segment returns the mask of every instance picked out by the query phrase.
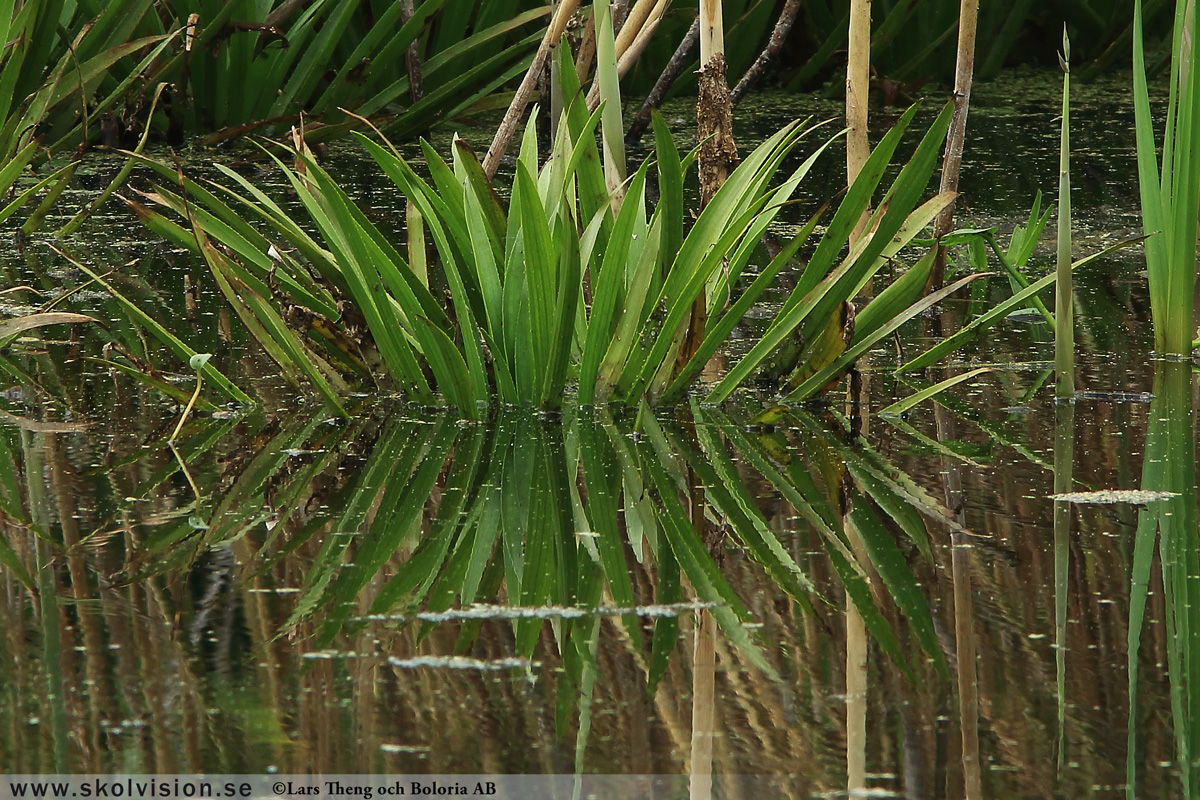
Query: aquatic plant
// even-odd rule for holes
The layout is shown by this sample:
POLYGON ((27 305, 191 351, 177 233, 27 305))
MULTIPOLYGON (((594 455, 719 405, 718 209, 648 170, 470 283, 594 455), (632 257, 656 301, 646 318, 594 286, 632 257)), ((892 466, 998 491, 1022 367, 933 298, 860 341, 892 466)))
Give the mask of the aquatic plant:
MULTIPOLYGON (((308 114, 311 141, 339 134, 360 123, 338 110, 346 108, 377 117, 394 136, 425 131, 433 122, 474 107, 526 68, 536 37, 525 34, 548 10, 525 0, 496 1, 474 16, 474 3, 463 0, 431 0, 414 9, 412 3, 365 4, 358 0, 326 0, 305 4, 267 0, 171 0, 124 0, 102 4, 36 0, 0 3, 0 33, 9 44, 0 60, 0 154, 5 160, 0 189, 7 191, 26 166, 73 147, 83 149, 98 141, 114 146, 154 127, 177 143, 187 133, 202 133, 211 144, 273 125, 283 127, 308 114), (403 57, 419 39, 426 43, 423 62, 403 57)), ((21 195, 22 203, 48 185, 52 203, 74 171, 69 165, 21 195)), ((18 206, 0 209, 0 222, 18 206)))
POLYGON ((1188 355, 1193 349, 1193 313, 1196 267, 1195 247, 1200 206, 1200 79, 1194 66, 1200 62, 1200 43, 1192 33, 1197 30, 1197 6, 1184 0, 1175 3, 1175 19, 1171 50, 1171 68, 1166 122, 1160 163, 1149 98, 1144 48, 1142 4, 1139 0, 1134 5, 1134 93, 1138 168, 1144 232, 1149 236, 1146 243, 1146 257, 1156 351, 1163 354, 1188 355))
POLYGON ((1062 114, 1060 138, 1060 156, 1056 267, 1055 341, 1056 395, 1059 399, 1071 399, 1074 395, 1074 326, 1071 266, 1072 234, 1069 125, 1070 121, 1070 42, 1064 28, 1061 64, 1063 71, 1062 114))
POLYGON ((424 130, 436 120, 471 107, 525 69, 536 37, 522 31, 546 15, 548 9, 519 0, 488 3, 477 16, 464 0, 438 0, 420 3, 363 3, 359 0, 325 0, 303 4, 257 0, 173 0, 165 5, 171 16, 166 29, 185 31, 186 42, 160 70, 162 78, 176 83, 171 123, 177 137, 185 131, 204 133, 207 141, 215 142, 273 125, 285 129, 303 112, 323 124, 310 132, 310 141, 343 132, 357 122, 338 111, 346 108, 365 116, 387 115, 389 132, 404 136, 424 130), (405 58, 411 45, 425 43, 418 61, 405 58), (397 114, 393 104, 405 106, 397 114))
MULTIPOLYGON (((955 110, 948 131, 939 184, 940 192, 957 192, 961 167, 967 120, 970 106, 970 94, 974 75, 975 41, 978 23, 979 5, 978 0, 962 0, 957 27, 958 35, 952 100, 955 110)), ((940 289, 944 283, 946 260, 946 236, 950 233, 954 219, 954 206, 950 205, 938 216, 934 225, 935 250, 933 265, 927 280, 927 290, 940 289)))
MULTIPOLYGON (((447 311, 382 234, 302 149, 295 170, 280 163, 329 249, 318 244, 251 183, 226 170, 245 193, 221 190, 272 228, 269 241, 211 192, 185 179, 190 201, 160 185, 147 197, 189 219, 192 231, 137 203, 134 208, 154 230, 203 253, 234 307, 258 332, 287 371, 307 375, 328 399, 337 395, 328 379, 331 355, 344 365, 352 362, 344 335, 321 359, 282 322, 290 305, 327 320, 311 331, 337 326, 337 297, 352 299, 392 380, 413 397, 430 399, 435 388, 469 416, 494 394, 503 403, 558 405, 570 373, 578 372, 578 402, 635 401, 642 397, 676 400, 816 226, 814 218, 728 308, 724 307, 762 234, 812 166, 820 147, 777 188, 769 187, 777 166, 805 129, 795 124, 777 133, 746 158, 684 236, 681 186, 684 164, 663 125, 657 124, 657 165, 663 200, 648 214, 644 198, 648 161, 630 179, 621 208, 615 214, 591 132, 599 116, 572 105, 549 160, 540 170, 532 127, 526 133, 507 214, 465 142, 456 143, 452 167, 424 145, 434 184, 421 180, 402 158, 365 138, 361 139, 382 170, 420 210, 439 253, 451 304, 447 311), (693 302, 707 286, 709 312, 715 314, 694 357, 676 364, 681 330, 693 302), (238 261, 210 244, 211 239, 225 244, 238 261), (583 303, 585 273, 593 295, 583 303)), ((712 393, 721 400, 801 325, 806 342, 818 341, 823 330, 842 331, 845 302, 940 210, 948 199, 937 197, 909 216, 930 174, 949 113, 942 114, 869 223, 867 236, 839 263, 842 249, 910 120, 912 109, 880 144, 831 222, 793 295, 765 338, 712 393)), ((920 310, 917 270, 872 302, 860 317, 853 343, 866 348, 920 310)), ((853 359, 835 344, 795 353, 784 374, 797 367, 822 375, 823 382, 803 389, 812 394, 847 368, 853 359)), ((173 169, 159 165, 160 174, 175 177, 173 169)))
MULTIPOLYGON (((977 239, 987 242, 1000 263, 1007 270, 1015 292, 1008 298, 981 312, 957 330, 898 368, 897 373, 933 366, 949 354, 982 335, 989 327, 1013 312, 1031 307, 1041 313, 1048 323, 1054 324, 1053 317, 1038 298, 1039 293, 1044 292, 1054 285, 1057 279, 1057 270, 1031 282, 1015 265, 1023 264, 1036 244, 1036 236, 1030 236, 1028 231, 1044 228, 1047 215, 1038 218, 1038 207, 1035 203, 1028 227, 1017 226, 1007 253, 1002 252, 995 242, 994 231, 990 229, 953 232, 943 239, 953 243, 962 243, 963 239, 977 239)), ((1071 273, 1116 251, 1147 240, 1143 235, 1121 241, 1102 250, 1070 263, 1071 273)), ((980 252, 981 259, 987 255, 980 252)))
MULTIPOLYGON (((108 119, 135 90, 175 37, 168 34, 145 35, 143 20, 150 16, 153 0, 121 0, 101 6, 46 0, 21 3, 0 1, 0 41, 8 43, 0 55, 0 193, 8 195, 30 165, 43 163, 46 153, 57 153, 98 138, 108 119)), ((27 234, 34 229, 73 176, 76 163, 60 167, 27 186, 0 210, 0 223, 7 219, 44 189, 48 189, 46 198, 22 227, 27 234)))
MULTIPOLYGON (((547 686, 548 720, 561 737, 577 730, 577 763, 581 762, 592 698, 618 678, 612 660, 625 652, 637 667, 624 676, 635 696, 667 703, 659 686, 678 686, 690 616, 704 611, 716 619, 720 662, 766 689, 786 686, 789 657, 757 625, 809 615, 818 628, 822 594, 793 550, 798 531, 778 527, 782 515, 755 490, 760 474, 777 476, 810 518, 837 568, 826 581, 843 580, 915 691, 946 673, 929 605, 914 571, 928 569, 929 537, 898 484, 907 477, 875 455, 844 444, 854 479, 841 462, 841 433, 809 416, 798 433, 755 433, 724 415, 694 407, 695 423, 641 414, 637 423, 570 413, 549 417, 518 409, 501 409, 490 426, 462 426, 452 414, 361 413, 332 426, 324 413, 226 419, 197 414, 178 439, 206 499, 200 520, 178 506, 178 464, 155 453, 171 426, 139 433, 100 468, 81 470, 59 433, 0 428, 0 546, 13 545, 10 572, 41 591, 12 590, 5 621, 37 626, 45 620, 20 608, 53 613, 70 599, 72 624, 39 629, 35 646, 70 648, 81 636, 89 645, 45 678, 53 688, 70 682, 83 660, 91 671, 134 650, 127 634, 165 636, 160 646, 180 661, 172 681, 203 709, 226 708, 202 674, 271 676, 282 691, 262 709, 272 733, 291 724, 276 704, 326 660, 375 654, 381 676, 394 667, 420 667, 433 679, 440 661, 456 655, 514 680, 526 673, 547 686), (851 552, 830 512, 840 490, 862 475, 865 482, 851 492, 868 541, 867 557, 851 552), (690 471, 710 485, 700 532, 689 521, 685 501, 690 471), (143 628, 119 624, 125 617, 147 607, 153 610, 143 628), (274 666, 294 658, 310 667, 281 675, 274 666), (94 641, 119 641, 131 649, 92 648, 94 641), (873 590, 865 574, 876 567, 883 580, 873 590), (894 513, 903 532, 897 541, 888 530, 894 513), (82 492, 88 513, 70 518, 82 492), (780 599, 761 606, 763 587, 780 599), (256 447, 229 446, 244 434, 256 447), (10 499, 22 516, 4 514, 10 499)), ((99 669, 89 690, 44 724, 47 731, 75 731, 90 718, 104 724, 140 709, 144 694, 108 690, 111 672, 99 669)), ((153 659, 143 659, 140 685, 159 685, 153 659)))

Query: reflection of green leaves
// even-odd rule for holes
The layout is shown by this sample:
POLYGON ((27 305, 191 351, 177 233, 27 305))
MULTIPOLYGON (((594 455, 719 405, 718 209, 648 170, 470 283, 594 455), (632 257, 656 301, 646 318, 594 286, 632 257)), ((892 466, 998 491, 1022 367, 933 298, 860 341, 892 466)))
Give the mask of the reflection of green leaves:
POLYGON ((886 587, 892 600, 908 620, 912 630, 942 677, 948 679, 948 669, 938 640, 928 602, 891 533, 884 526, 883 522, 862 496, 857 495, 851 516, 867 555, 886 587))
POLYGON ((361 528, 379 492, 397 464, 409 464, 414 462, 424 440, 413 435, 414 431, 407 425, 398 425, 383 435, 376 444, 342 513, 326 537, 302 588, 300 597, 285 627, 290 629, 312 613, 325 598, 327 591, 340 569, 344 555, 352 539, 361 533, 361 528))
MULTIPOLYGON (((414 431, 407 431, 410 439, 396 463, 416 468, 401 480, 395 476, 387 483, 374 520, 355 550, 352 568, 343 569, 327 595, 334 607, 322 632, 322 640, 327 642, 336 631, 336 624, 348 616, 356 596, 378 572, 416 528, 452 447, 456 446, 457 430, 452 421, 444 417, 423 436, 413 436, 414 431)), ((404 566, 381 591, 372 608, 385 611, 401 598, 416 594, 410 602, 419 601, 433 582, 446 557, 457 520, 476 465, 482 436, 472 429, 465 441, 457 441, 458 451, 449 471, 437 516, 404 566)))
POLYGON ((984 373, 991 372, 992 368, 984 367, 955 375, 934 385, 925 388, 907 397, 893 403, 880 411, 880 415, 902 415, 918 404, 957 384, 970 379, 984 373))
MULTIPOLYGON (((689 462, 717 510, 729 519, 734 532, 780 586, 803 607, 811 609, 809 596, 814 591, 811 582, 795 563, 754 503, 747 488, 738 475, 735 464, 713 434, 712 429, 702 423, 697 425, 696 433, 709 465, 704 458, 690 458, 689 462)), ((702 419, 698 405, 692 404, 699 424, 702 419)))
MULTIPOLYGON (((616 457, 605 433, 590 418, 580 419, 579 428, 581 458, 587 495, 587 517, 596 535, 596 545, 604 573, 609 577, 609 585, 614 601, 619 605, 630 608, 635 605, 633 590, 626 561, 624 545, 619 527, 619 505, 621 490, 621 476, 616 457)), ((625 616, 624 623, 632 639, 640 643, 640 633, 635 617, 625 616)))
POLYGON ((862 574, 868 565, 878 572, 891 598, 910 623, 916 637, 942 675, 946 674, 944 659, 934 631, 930 608, 908 563, 876 510, 881 511, 910 537, 923 557, 932 560, 928 535, 918 513, 943 516, 935 502, 909 478, 884 462, 877 454, 858 445, 847 444, 812 417, 801 412, 788 412, 789 420, 804 427, 799 432, 804 449, 827 486, 823 493, 810 473, 786 445, 763 435, 753 442, 726 420, 720 427, 752 466, 768 480, 822 535, 822 543, 838 575, 872 635, 905 673, 910 669, 888 622, 880 612, 862 574), (857 486, 851 496, 851 511, 845 521, 854 526, 869 564, 859 564, 848 546, 831 499, 847 471, 857 486), (786 472, 776 468, 775 463, 786 458, 786 472))
MULTIPOLYGON (((758 470, 816 529, 835 573, 882 651, 912 677, 912 659, 895 627, 903 614, 912 637, 944 671, 928 604, 907 559, 930 555, 929 543, 911 493, 888 466, 804 414, 790 417, 803 433, 801 449, 783 435, 749 435, 717 411, 693 404, 694 425, 642 413, 633 427, 606 419, 545 420, 524 410, 504 410, 485 427, 443 414, 432 425, 401 419, 386 424, 375 442, 367 419, 327 426, 316 420, 286 425, 241 465, 200 534, 183 514, 142 542, 143 567, 183 568, 201 551, 238 539, 252 546, 246 569, 265 578, 280 559, 314 547, 284 631, 313 630, 319 648, 375 619, 417 624, 419 645, 436 625, 458 624, 456 652, 471 650, 484 624, 511 626, 514 652, 530 659, 540 647, 556 648, 563 666, 555 706, 560 731, 574 713, 585 727, 597 675, 596 645, 606 615, 631 650, 642 650, 650 691, 661 681, 679 648, 680 613, 688 613, 688 600, 705 606, 737 657, 776 678, 775 658, 759 638, 741 575, 726 569, 724 553, 732 544, 752 557, 729 562, 763 573, 803 613, 811 613, 814 584, 758 501, 747 471, 758 470), (319 473, 354 475, 340 487, 311 490, 319 473), (903 531, 915 544, 895 540, 893 530, 903 531), (641 619, 653 616, 653 632, 641 619)), ((211 438, 192 434, 181 446, 211 449, 211 438)))
POLYGON ((664 538, 660 545, 669 547, 699 598, 706 602, 716 604, 710 610, 721 629, 734 645, 757 667, 772 677, 778 676, 760 648, 751 638, 745 624, 750 619, 744 605, 723 576, 694 529, 678 497, 674 484, 655 456, 651 452, 641 461, 658 491, 659 519, 664 538))
MULTIPOLYGON (((1130 719, 1135 719, 1139 653, 1156 538, 1164 597, 1168 670, 1176 747, 1182 772, 1183 796, 1195 797, 1198 775, 1192 761, 1200 745, 1200 557, 1196 545, 1195 463, 1192 421, 1192 380, 1190 364, 1162 361, 1157 364, 1141 486, 1142 491, 1173 493, 1167 500, 1147 504, 1139 513, 1134 545, 1130 598, 1128 656, 1130 719)), ((1129 786, 1135 786, 1136 766, 1132 757, 1127 765, 1129 786)), ((1129 725, 1129 752, 1135 753, 1135 726, 1129 725)))

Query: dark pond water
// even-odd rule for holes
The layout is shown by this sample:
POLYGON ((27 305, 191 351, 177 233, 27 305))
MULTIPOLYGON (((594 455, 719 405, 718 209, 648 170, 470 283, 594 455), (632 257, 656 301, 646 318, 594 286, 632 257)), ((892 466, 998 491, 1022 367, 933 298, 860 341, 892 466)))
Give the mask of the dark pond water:
MULTIPOLYGON (((281 380, 189 258, 152 242, 114 205, 85 236, 61 245, 200 352, 263 402, 257 409, 198 406, 170 449, 180 401, 103 363, 106 357, 148 366, 185 401, 195 382, 110 293, 99 290, 40 240, 0 259, 0 285, 7 315, 74 287, 63 307, 99 316, 107 326, 17 342, 0 355, 0 615, 6 639, 0 665, 0 762, 7 772, 713 773, 716 796, 763 796, 724 775, 770 775, 780 797, 846 796, 848 781, 879 797, 1174 797, 1193 790, 1190 762, 1200 745, 1199 629, 1191 366, 1152 361, 1141 252, 1126 250, 1077 275, 1078 399, 1072 407, 1054 406, 1047 326, 1024 315, 1007 320, 927 379, 989 368, 900 418, 872 416, 862 441, 847 435, 841 405, 794 410, 769 429, 748 424, 764 399, 748 396, 720 410, 695 406, 651 414, 498 415, 478 427, 386 397, 357 396, 351 421, 338 420, 281 380), (1049 495, 1105 489, 1155 492, 1109 504, 1056 502, 1049 495)), ((1057 167, 1057 85, 1018 74, 976 91, 963 178, 969 226, 1023 223, 1036 189, 1053 190, 1057 167)), ((1077 251, 1090 254, 1138 229, 1131 112, 1122 78, 1082 88, 1075 100, 1077 251)), ((875 410, 925 385, 890 370, 930 345, 921 320, 864 363, 875 410)), ((837 107, 767 95, 741 113, 748 139, 800 113, 834 113, 837 107)), ((943 311, 960 319, 1008 295, 1007 282, 992 281, 943 311)), ((364 183, 355 190, 380 218, 400 224, 402 212, 364 183)), ((807 193, 820 200, 841 180, 835 155, 807 193)), ((342 148, 330 160, 351 175, 363 162, 342 148)))

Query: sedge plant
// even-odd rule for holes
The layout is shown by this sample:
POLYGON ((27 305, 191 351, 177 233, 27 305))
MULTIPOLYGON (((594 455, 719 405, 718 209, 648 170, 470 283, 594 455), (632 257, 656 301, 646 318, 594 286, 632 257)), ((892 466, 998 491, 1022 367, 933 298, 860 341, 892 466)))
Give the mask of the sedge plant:
POLYGON ((307 219, 295 219, 253 184, 228 169, 229 185, 195 183, 169 166, 142 159, 169 181, 130 204, 148 226, 178 244, 201 252, 234 310, 294 383, 308 382, 333 404, 361 379, 401 390, 413 400, 451 405, 476 418, 490 402, 538 407, 560 407, 571 385, 578 404, 678 403, 754 304, 807 243, 813 248, 791 293, 762 337, 707 394, 719 403, 767 369, 789 403, 812 397, 837 382, 863 353, 940 300, 981 276, 969 275, 931 295, 922 296, 933 261, 924 257, 898 275, 855 315, 850 302, 883 267, 900 263, 902 251, 954 198, 947 192, 921 202, 954 109, 945 106, 872 212, 867 209, 917 109, 909 109, 875 147, 814 245, 819 214, 800 226, 780 253, 753 275, 752 260, 758 245, 832 138, 820 144, 792 173, 778 175, 785 156, 815 127, 790 124, 746 156, 687 230, 682 184, 696 153, 680 154, 661 118, 654 119, 655 153, 622 183, 618 208, 595 136, 606 106, 588 114, 572 63, 559 51, 566 110, 544 164, 531 124, 523 139, 508 203, 501 200, 469 145, 458 139, 448 162, 422 142, 430 179, 421 178, 397 152, 363 135, 359 139, 385 176, 417 211, 439 258, 418 271, 308 152, 300 134, 294 138, 294 164, 275 159, 304 205, 307 219), (679 357, 697 299, 703 298, 708 320, 694 353, 679 357), (646 196, 652 169, 661 195, 653 208, 646 196), (851 232, 867 212, 864 234, 850 247, 851 232))
POLYGON ((1177 0, 1171 50, 1172 57, 1166 122, 1163 134, 1161 163, 1157 154, 1157 143, 1149 99, 1142 27, 1142 3, 1138 0, 1134 7, 1134 91, 1138 169, 1144 231, 1149 237, 1145 246, 1156 352, 1183 357, 1193 350, 1193 298, 1196 269, 1197 216, 1200 211, 1200 80, 1195 69, 1200 52, 1200 45, 1195 36, 1198 9, 1193 2, 1177 0))
MULTIPOLYGON (((201 250, 236 309, 288 375, 307 376, 328 399, 339 394, 330 375, 363 369, 421 401, 441 398, 472 416, 492 397, 505 404, 544 406, 561 405, 564 389, 574 378, 578 403, 676 401, 814 230, 815 218, 735 297, 735 290, 759 241, 828 143, 823 144, 775 189, 770 185, 781 161, 807 130, 798 124, 787 126, 746 157, 688 231, 684 232, 683 175, 695 158, 679 155, 662 120, 655 120, 657 159, 643 164, 629 179, 622 208, 614 215, 593 133, 599 117, 573 105, 547 162, 540 167, 535 137, 526 133, 507 210, 496 195, 469 147, 459 140, 449 164, 425 144, 433 181, 423 180, 399 155, 363 137, 362 141, 385 175, 417 206, 440 257, 440 279, 450 292, 447 308, 339 186, 302 151, 294 168, 280 162, 320 235, 320 242, 250 183, 227 171, 239 188, 211 190, 185 179, 186 195, 160 185, 145 197, 188 221, 184 226, 140 203, 132 204, 149 226, 183 246, 201 250), (711 321, 695 354, 680 364, 677 357, 692 303, 706 288, 711 321), (348 321, 337 308, 347 298, 371 336, 355 343, 337 329, 348 321), (220 197, 229 197, 270 227, 268 239, 220 197), (650 168, 657 169, 662 200, 651 210, 645 196, 650 168)), ((945 206, 947 197, 934 198, 909 214, 930 176, 949 112, 943 113, 870 221, 867 234, 844 259, 845 245, 914 111, 884 139, 822 237, 796 291, 768 336, 713 394, 721 400, 762 363, 779 342, 802 337, 817 344, 850 297, 945 206)), ((921 307, 918 303, 927 263, 878 296, 861 315, 854 343, 868 347, 921 307)), ((849 365, 845 347, 808 347, 792 366, 833 380, 849 365)), ((164 176, 174 177, 172 167, 157 166, 164 176)))

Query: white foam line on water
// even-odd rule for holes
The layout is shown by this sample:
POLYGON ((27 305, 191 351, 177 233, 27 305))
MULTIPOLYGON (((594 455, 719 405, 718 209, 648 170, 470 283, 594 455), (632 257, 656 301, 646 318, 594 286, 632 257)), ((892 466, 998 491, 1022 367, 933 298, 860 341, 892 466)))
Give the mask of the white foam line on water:
POLYGON ((646 605, 629 608, 613 607, 584 608, 555 606, 521 607, 477 604, 465 609, 456 609, 440 612, 421 612, 411 616, 405 615, 374 614, 355 617, 354 621, 384 621, 403 622, 413 618, 421 621, 434 623, 473 620, 500 620, 533 618, 550 619, 577 619, 598 616, 618 616, 633 615, 652 618, 673 616, 718 607, 724 604, 712 602, 646 605))
POLYGON ((540 666, 540 663, 521 658, 508 658, 485 660, 459 656, 421 656, 423 657, 403 658, 389 657, 386 663, 392 667, 409 669, 416 668, 435 668, 496 671, 540 666))

